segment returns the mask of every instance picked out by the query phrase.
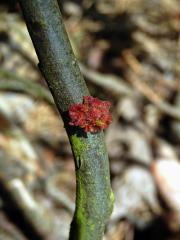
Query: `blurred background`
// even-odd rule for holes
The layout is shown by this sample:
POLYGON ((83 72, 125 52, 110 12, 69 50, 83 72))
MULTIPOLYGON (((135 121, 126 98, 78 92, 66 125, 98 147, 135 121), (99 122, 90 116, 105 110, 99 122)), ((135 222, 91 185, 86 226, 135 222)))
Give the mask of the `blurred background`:
MULTIPOLYGON (((79 61, 82 72, 92 95, 112 102, 113 123, 105 132, 106 142, 110 160, 111 177, 112 185, 115 196, 115 206, 110 220, 107 226, 104 240, 180 240, 180 165, 179 161, 180 151, 180 5, 178 0, 87 0, 59 1, 73 49, 79 61)), ((0 239, 5 240, 67 240, 70 223, 74 212, 75 189, 74 165, 69 143, 63 125, 44 80, 37 67, 38 61, 23 19, 21 10, 16 1, 10 0, 1 1, 0 6, 0 239)))

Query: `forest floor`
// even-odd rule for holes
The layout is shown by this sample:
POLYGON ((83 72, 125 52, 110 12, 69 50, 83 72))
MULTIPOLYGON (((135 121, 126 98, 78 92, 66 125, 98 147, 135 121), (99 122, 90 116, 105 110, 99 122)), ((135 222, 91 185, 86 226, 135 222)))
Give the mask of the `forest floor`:
MULTIPOLYGON (((77 0, 75 1, 59 1, 73 49, 80 63, 80 67, 92 95, 112 102, 112 108, 113 122, 105 132, 105 137, 109 155, 112 187, 115 195, 115 206, 110 220, 107 226, 104 240, 180 240, 180 84, 180 5, 178 0, 97 0, 77 0)), ((0 239, 7 240, 58 240, 67 240, 70 223, 74 212, 75 190, 74 162, 67 136, 48 89, 37 67, 38 61, 18 4, 13 4, 13 1, 5 1, 0 6, 0 239)))

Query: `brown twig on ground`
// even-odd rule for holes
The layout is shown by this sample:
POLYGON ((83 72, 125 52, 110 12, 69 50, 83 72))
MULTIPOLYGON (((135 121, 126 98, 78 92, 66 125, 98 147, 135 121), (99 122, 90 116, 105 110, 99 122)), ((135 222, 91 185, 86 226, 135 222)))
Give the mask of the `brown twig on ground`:
POLYGON ((123 81, 120 77, 116 77, 115 75, 109 74, 103 74, 90 69, 85 66, 86 65, 80 64, 80 68, 83 74, 90 82, 95 84, 112 93, 116 95, 132 95, 133 93, 133 91, 129 85, 124 82, 123 81))
MULTIPOLYGON (((19 217, 19 221, 21 221, 27 224, 29 229, 32 231, 32 236, 36 236, 36 239, 43 240, 47 240, 52 239, 54 240, 59 239, 59 230, 55 223, 53 219, 52 213, 46 209, 38 202, 34 198, 25 185, 21 179, 23 175, 23 171, 17 171, 16 161, 11 158, 5 154, 1 153, 0 158, 0 177, 1 195, 4 205, 5 211, 8 212, 8 208, 18 213, 19 217)), ((26 234, 27 234, 26 230, 24 228, 20 229, 26 234)), ((7 214, 11 215, 11 212, 7 214)))
POLYGON ((3 90, 22 91, 30 94, 35 97, 43 99, 49 103, 50 104, 54 104, 53 98, 47 89, 41 85, 28 79, 24 79, 9 71, 5 69, 1 68, 0 69, 0 89, 3 90))
POLYGON ((126 62, 130 67, 134 74, 130 76, 131 75, 127 74, 127 80, 141 93, 151 102, 158 107, 159 110, 176 119, 180 119, 180 109, 179 109, 176 107, 175 107, 164 100, 156 93, 144 82, 140 80, 139 79, 143 73, 144 72, 142 66, 139 64, 137 59, 128 51, 126 51, 123 56, 126 62), (133 79, 132 77, 133 75, 133 79))

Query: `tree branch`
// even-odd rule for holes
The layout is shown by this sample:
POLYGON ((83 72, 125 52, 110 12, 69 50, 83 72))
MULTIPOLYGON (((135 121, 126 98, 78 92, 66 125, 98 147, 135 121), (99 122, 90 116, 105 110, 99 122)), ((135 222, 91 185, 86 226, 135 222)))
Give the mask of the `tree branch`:
POLYGON ((95 134, 86 133, 81 129, 69 126, 69 120, 67 112, 70 106, 73 104, 82 102, 83 96, 89 95, 89 92, 84 81, 79 69, 77 61, 72 51, 67 34, 65 30, 61 14, 56 0, 19 0, 27 25, 31 37, 38 56, 40 69, 46 80, 54 98, 57 107, 64 121, 66 130, 68 134, 74 156, 76 169, 76 207, 74 217, 71 226, 70 239, 83 240, 98 240, 102 239, 106 223, 111 213, 113 204, 113 196, 110 185, 109 163, 106 148, 104 142, 104 136, 102 132, 95 134))

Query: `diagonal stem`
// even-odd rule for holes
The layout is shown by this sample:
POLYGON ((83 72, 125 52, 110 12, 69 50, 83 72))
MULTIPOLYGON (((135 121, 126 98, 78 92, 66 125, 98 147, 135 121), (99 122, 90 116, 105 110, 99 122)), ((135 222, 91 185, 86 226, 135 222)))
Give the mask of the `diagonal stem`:
POLYGON ((90 95, 79 69, 77 61, 72 51, 59 8, 56 0, 19 0, 31 38, 33 42, 39 61, 39 66, 53 96, 57 107, 63 119, 69 138, 74 156, 76 171, 76 207, 75 212, 71 226, 70 235, 70 240, 98 240, 102 239, 105 227, 111 213, 113 204, 113 195, 110 184, 109 164, 108 157, 104 141, 104 136, 102 132, 95 134, 86 133, 79 129, 68 126, 69 119, 67 114, 69 107, 73 104, 82 102, 83 96, 90 95))

